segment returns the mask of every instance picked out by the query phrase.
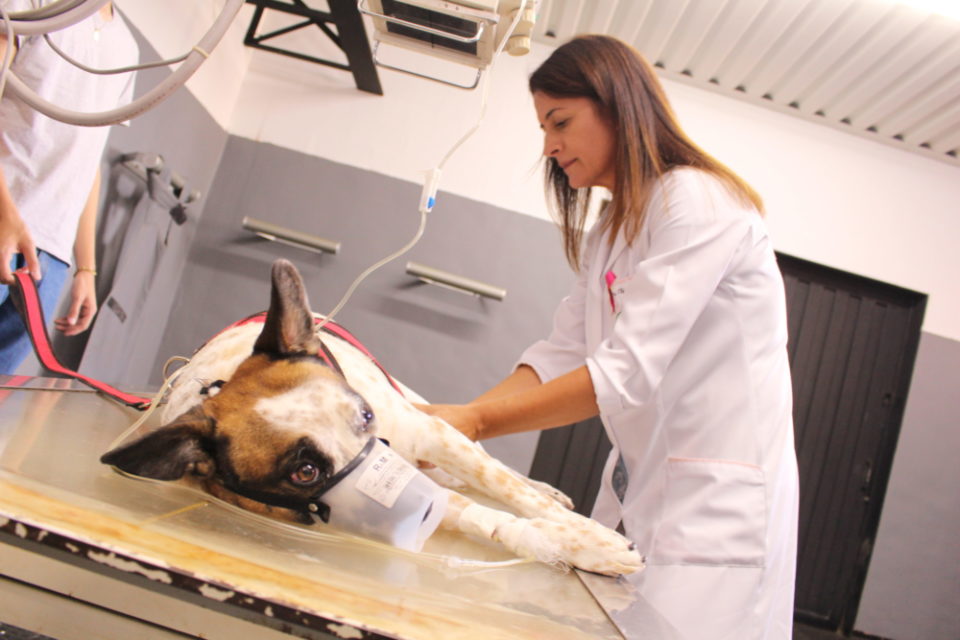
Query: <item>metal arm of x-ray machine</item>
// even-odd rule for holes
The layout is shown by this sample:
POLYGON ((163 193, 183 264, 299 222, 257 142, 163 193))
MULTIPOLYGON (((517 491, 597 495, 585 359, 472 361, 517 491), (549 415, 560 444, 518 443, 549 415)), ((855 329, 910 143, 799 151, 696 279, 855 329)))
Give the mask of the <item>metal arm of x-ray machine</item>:
MULTIPOLYGON (((81 113, 50 103, 39 96, 8 70, 2 71, 8 90, 33 108, 50 117, 67 123, 84 126, 103 126, 127 121, 145 112, 163 100, 186 82, 206 59, 221 39, 243 4, 245 0, 225 0, 224 8, 209 30, 192 49, 177 69, 168 77, 139 98, 128 104, 112 110, 96 113, 81 113)), ((69 27, 90 16, 109 0, 57 0, 39 9, 9 14, 9 21, 0 17, 0 22, 5 30, 8 40, 12 42, 15 35, 39 35, 69 27)))

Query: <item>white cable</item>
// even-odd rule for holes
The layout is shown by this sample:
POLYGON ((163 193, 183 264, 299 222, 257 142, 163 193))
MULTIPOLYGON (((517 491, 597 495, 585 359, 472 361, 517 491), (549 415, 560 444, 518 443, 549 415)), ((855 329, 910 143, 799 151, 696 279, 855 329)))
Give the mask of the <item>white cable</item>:
POLYGON ((28 20, 36 20, 51 17, 80 5, 88 0, 56 0, 43 6, 36 6, 43 0, 29 0, 34 8, 13 14, 19 19, 28 20))
POLYGON ((175 381, 180 370, 177 370, 167 377, 151 400, 149 406, 137 420, 118 436, 112 442, 105 451, 112 451, 125 441, 129 436, 137 431, 141 425, 149 419, 162 402, 163 398, 171 384, 175 381))
POLYGON ((4 21, 6 36, 6 46, 2 65, 0 65, 0 100, 2 98, 6 83, 7 75, 9 68, 12 63, 14 49, 16 45, 16 37, 14 28, 11 20, 4 6, 6 0, 0 0, 0 13, 4 21))
MULTIPOLYGON (((98 69, 90 67, 71 57, 54 43, 48 34, 44 34, 44 38, 49 47, 63 59, 74 66, 88 73, 103 75, 107 75, 132 72, 176 64, 184 61, 188 57, 189 52, 183 54, 174 58, 147 63, 111 69, 98 69)), ((206 57, 210 55, 201 50, 197 51, 206 57)))
POLYGON ((516 14, 506 34, 499 44, 495 52, 488 72, 483 79, 483 85, 481 89, 482 94, 480 111, 476 122, 447 153, 443 158, 437 168, 441 169, 458 148, 478 130, 482 123, 486 114, 490 84, 489 80, 495 65, 501 54, 503 49, 515 30, 523 15, 528 0, 521 0, 521 4, 516 11, 516 14))
POLYGON ((85 0, 79 3, 62 0, 59 4, 55 3, 48 7, 15 13, 11 14, 17 33, 24 36, 35 36, 69 27, 91 16, 110 0, 85 0), (62 9, 60 5, 65 5, 62 9))
POLYGON ((414 237, 404 247, 369 267, 356 278, 334 308, 317 327, 318 331, 335 317, 351 297, 358 286, 374 271, 405 254, 417 244, 425 230, 427 214, 431 211, 434 205, 442 168, 453 155, 480 127, 485 116, 489 92, 490 78, 493 74, 493 70, 507 42, 512 35, 523 15, 528 0, 521 0, 521 3, 511 24, 494 53, 490 66, 482 81, 480 110, 476 122, 445 154, 436 168, 428 171, 421 197, 419 208, 421 218, 419 227, 414 237))
MULTIPOLYGON (((206 52, 211 51, 218 43, 243 5, 245 0, 225 0, 224 8, 212 26, 187 56, 179 68, 148 92, 129 104, 107 111, 96 113, 81 113, 64 109, 41 98, 12 73, 6 79, 12 94, 18 97, 29 106, 50 117, 69 124, 84 126, 103 126, 127 121, 145 112, 167 97, 188 80, 207 57, 206 52)), ((35 23, 13 20, 18 34, 45 33, 33 26, 26 30, 22 25, 31 25, 35 23)), ((77 9, 86 9, 91 4, 97 4, 97 8, 104 3, 99 0, 88 0, 77 9)), ((62 16, 57 16, 52 22, 36 21, 59 26, 62 16)))
POLYGON ((413 238, 401 249, 370 266, 355 279, 341 299, 331 312, 316 326, 316 331, 321 330, 342 308, 351 297, 356 289, 368 276, 381 267, 406 253, 415 246, 422 236, 425 229, 426 223, 427 212, 421 209, 420 213, 421 217, 418 229, 413 238))

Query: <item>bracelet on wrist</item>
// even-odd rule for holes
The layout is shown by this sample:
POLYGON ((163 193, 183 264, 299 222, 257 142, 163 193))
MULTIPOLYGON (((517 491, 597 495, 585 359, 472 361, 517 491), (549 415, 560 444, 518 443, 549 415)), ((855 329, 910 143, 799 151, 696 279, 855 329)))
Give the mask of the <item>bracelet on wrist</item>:
POLYGON ((97 272, 95 268, 85 267, 77 267, 75 271, 74 277, 80 273, 85 272, 89 272, 95 277, 97 276, 97 272))

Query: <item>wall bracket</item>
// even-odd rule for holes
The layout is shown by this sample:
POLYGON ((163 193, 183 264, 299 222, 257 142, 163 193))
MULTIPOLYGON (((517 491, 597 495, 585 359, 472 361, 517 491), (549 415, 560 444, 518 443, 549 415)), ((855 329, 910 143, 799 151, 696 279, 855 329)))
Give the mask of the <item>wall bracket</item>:
POLYGON ((351 72, 359 90, 379 95, 383 93, 361 15, 354 0, 328 0, 329 12, 313 9, 302 0, 246 0, 256 7, 244 40, 244 45, 351 72), (341 49, 347 57, 348 64, 320 58, 269 44, 270 39, 313 26, 317 28, 341 49), (284 28, 257 34, 264 14, 267 9, 302 17, 302 21, 284 28))

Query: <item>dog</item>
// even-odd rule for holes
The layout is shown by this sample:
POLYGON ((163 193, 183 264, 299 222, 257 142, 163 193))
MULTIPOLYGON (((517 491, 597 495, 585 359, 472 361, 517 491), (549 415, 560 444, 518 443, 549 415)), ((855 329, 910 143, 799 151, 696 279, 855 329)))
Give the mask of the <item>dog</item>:
POLYGON ((206 343, 177 374, 161 416, 162 427, 104 454, 100 461, 132 474, 155 479, 186 481, 220 499, 257 513, 289 521, 314 522, 296 507, 309 497, 313 486, 344 468, 374 435, 385 440, 394 451, 413 464, 425 462, 436 467, 426 471, 449 494, 440 527, 497 542, 517 556, 606 575, 629 574, 644 568, 643 559, 633 543, 614 531, 570 510, 569 500, 557 490, 514 472, 444 421, 416 409, 415 403, 426 404, 417 394, 389 378, 369 356, 345 339, 318 332, 300 274, 290 262, 282 259, 273 264, 270 307, 262 323, 247 322, 230 327, 206 343), (510 511, 484 506, 454 490, 466 485, 506 506, 510 511), (335 362, 317 356, 329 353, 335 362))

